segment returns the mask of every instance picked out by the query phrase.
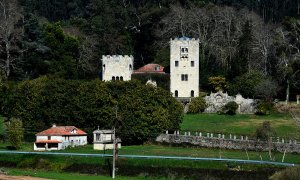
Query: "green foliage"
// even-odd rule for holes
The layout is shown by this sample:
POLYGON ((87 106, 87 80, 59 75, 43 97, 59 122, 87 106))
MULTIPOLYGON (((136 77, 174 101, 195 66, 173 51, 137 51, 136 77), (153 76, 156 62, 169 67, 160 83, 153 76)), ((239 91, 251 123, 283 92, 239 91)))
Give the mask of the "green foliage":
POLYGON ((200 113, 204 112, 204 111, 207 106, 207 105, 203 97, 195 97, 197 98, 193 98, 191 101, 191 102, 189 106, 189 111, 187 112, 192 113, 200 113))
POLYGON ((180 104, 173 98, 169 92, 159 88, 148 86, 136 81, 120 82, 105 82, 98 80, 88 81, 68 80, 52 77, 43 76, 37 79, 24 81, 18 84, 11 92, 13 94, 10 99, 5 99, 4 102, 10 105, 3 114, 10 114, 19 117, 23 120, 24 126, 36 131, 48 128, 51 124, 55 123, 59 125, 73 125, 83 129, 90 133, 99 126, 106 129, 116 125, 117 133, 124 143, 141 143, 151 138, 168 129, 179 129, 183 110, 180 104), (118 106, 117 115, 117 119, 115 107, 118 106))
POLYGON ((226 78, 222 76, 216 76, 212 77, 209 77, 208 82, 209 80, 209 84, 213 87, 216 92, 221 91, 225 91, 228 87, 228 85, 226 81, 226 78))
POLYGON ((149 74, 142 73, 140 74, 132 74, 132 79, 141 81, 142 83, 146 84, 146 82, 150 79, 156 81, 158 87, 160 87, 168 91, 169 91, 170 85, 170 78, 169 74, 153 74, 149 73, 149 74))
POLYGON ((271 122, 270 121, 267 121, 263 122, 261 127, 257 128, 257 129, 255 133, 255 135, 256 139, 265 140, 265 141, 269 141, 269 138, 275 135, 275 131, 274 130, 271 126, 271 122))
POLYGON ((258 97, 265 101, 270 102, 272 102, 273 98, 277 95, 278 90, 278 86, 276 82, 269 79, 265 79, 255 86, 254 91, 255 92, 254 94, 258 97))
POLYGON ((4 122, 4 118, 0 116, 0 140, 4 141, 6 139, 4 138, 6 134, 6 130, 4 122))
POLYGON ((238 104, 236 102, 232 101, 230 102, 228 102, 222 109, 222 113, 224 113, 230 115, 235 115, 236 113, 237 108, 238 110, 238 104))
POLYGON ((270 111, 273 110, 274 104, 271 102, 264 101, 260 101, 257 106, 257 110, 255 114, 260 115, 266 115, 270 114, 270 111))
POLYGON ((12 118, 11 121, 8 122, 7 129, 7 133, 8 139, 11 145, 16 149, 20 149, 22 145, 24 136, 24 133, 23 124, 21 120, 14 118, 12 118))
POLYGON ((241 76, 236 77, 232 83, 230 84, 229 91, 230 94, 235 95, 239 93, 244 97, 253 97, 255 92, 254 93, 254 88, 261 82, 265 79, 263 75, 261 73, 257 72, 251 72, 244 74, 241 76))

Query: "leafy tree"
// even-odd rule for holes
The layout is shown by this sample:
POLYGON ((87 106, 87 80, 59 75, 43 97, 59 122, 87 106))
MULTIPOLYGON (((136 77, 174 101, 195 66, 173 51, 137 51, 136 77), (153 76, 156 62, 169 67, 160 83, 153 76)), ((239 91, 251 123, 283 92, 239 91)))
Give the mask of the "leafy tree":
POLYGON ((187 112, 192 113, 200 113, 204 112, 205 108, 206 110, 207 105, 203 97, 197 97, 192 99, 190 104, 189 107, 189 111, 187 112))
POLYGON ((4 138, 6 134, 6 131, 4 122, 4 118, 2 117, 0 117, 0 139, 4 141, 4 138))
POLYGON ((254 88, 255 94, 258 97, 263 99, 263 100, 267 102, 271 102, 272 100, 276 95, 278 91, 278 87, 276 83, 276 82, 273 81, 269 79, 266 79, 261 82, 254 88))
POLYGON ((239 93, 243 96, 246 97, 253 97, 255 92, 254 91, 255 87, 265 79, 265 78, 261 73, 254 71, 252 72, 251 70, 251 72, 243 74, 244 75, 238 76, 236 77, 231 84, 230 83, 229 90, 230 94, 235 95, 239 93))
POLYGON ((8 139, 11 144, 15 149, 19 149, 21 148, 24 136, 24 133, 23 124, 21 120, 14 118, 13 117, 9 123, 8 121, 7 130, 8 139))
POLYGON ((213 87, 216 92, 221 91, 223 91, 227 89, 228 87, 228 85, 226 81, 226 78, 222 76, 215 76, 213 77, 209 77, 208 82, 209 80, 209 84, 213 87))

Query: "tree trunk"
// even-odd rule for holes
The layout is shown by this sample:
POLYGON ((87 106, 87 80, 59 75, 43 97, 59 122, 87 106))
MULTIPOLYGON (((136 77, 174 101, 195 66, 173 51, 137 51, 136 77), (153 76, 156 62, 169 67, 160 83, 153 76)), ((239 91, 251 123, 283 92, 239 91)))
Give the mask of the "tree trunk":
POLYGON ((8 78, 10 74, 10 47, 9 42, 6 42, 6 46, 5 44, 6 49, 6 53, 5 68, 4 67, 5 70, 6 78, 8 78))
POLYGON ((289 101, 289 97, 290 85, 289 80, 287 80, 287 84, 286 95, 286 103, 287 105, 289 101))

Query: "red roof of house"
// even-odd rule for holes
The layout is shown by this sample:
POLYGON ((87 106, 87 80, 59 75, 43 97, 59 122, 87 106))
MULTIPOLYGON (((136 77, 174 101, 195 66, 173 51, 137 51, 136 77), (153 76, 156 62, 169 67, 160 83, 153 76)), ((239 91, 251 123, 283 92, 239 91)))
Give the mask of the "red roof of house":
POLYGON ((134 73, 166 73, 162 70, 164 70, 164 67, 158 64, 148 64, 134 71, 134 73))
POLYGON ((38 140, 34 143, 61 143, 61 141, 55 140, 38 140))
POLYGON ((42 136, 59 135, 85 135, 88 134, 83 131, 79 129, 74 126, 55 126, 43 131, 36 134, 36 136, 42 136), (72 133, 71 131, 73 130, 76 129, 76 133, 72 133))

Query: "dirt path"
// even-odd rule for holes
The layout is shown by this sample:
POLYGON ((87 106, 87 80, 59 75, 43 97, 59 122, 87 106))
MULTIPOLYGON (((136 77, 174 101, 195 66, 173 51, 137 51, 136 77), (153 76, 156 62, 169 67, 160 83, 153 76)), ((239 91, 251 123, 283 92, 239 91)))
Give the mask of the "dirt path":
POLYGON ((0 175, 0 180, 46 180, 48 179, 38 178, 27 176, 12 176, 1 174, 0 175))

